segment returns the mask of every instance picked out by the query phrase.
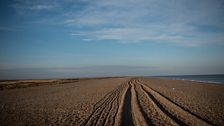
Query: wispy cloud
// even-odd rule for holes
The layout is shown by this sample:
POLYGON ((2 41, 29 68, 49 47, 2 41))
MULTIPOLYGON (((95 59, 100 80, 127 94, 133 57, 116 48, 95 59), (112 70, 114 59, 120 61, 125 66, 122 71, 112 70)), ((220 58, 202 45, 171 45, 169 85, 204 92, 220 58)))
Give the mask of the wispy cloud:
POLYGON ((57 2, 51 1, 34 0, 33 1, 27 0, 26 0, 16 0, 14 4, 11 5, 11 7, 13 7, 16 11, 17 13, 22 14, 31 14, 35 12, 46 11, 53 10, 58 7, 59 7, 57 2))
POLYGON ((109 1, 99 0, 86 7, 83 11, 75 15, 70 14, 70 19, 65 20, 65 23, 69 25, 78 25, 83 27, 83 31, 75 31, 76 36, 78 33, 84 39, 88 38, 98 40, 115 40, 122 43, 150 41, 151 42, 168 42, 180 44, 185 45, 197 45, 215 43, 223 43, 223 38, 224 32, 221 30, 219 34, 212 32, 208 33, 197 29, 198 25, 204 25, 205 28, 207 23, 211 27, 217 28, 218 27, 222 29, 224 28, 224 23, 221 21, 224 21, 224 15, 223 2, 219 1, 213 1, 209 0, 203 1, 197 1, 196 3, 193 1, 175 1, 177 0, 167 1, 146 0, 136 1, 127 0, 119 1, 121 0, 109 1), (91 28, 90 30, 87 28, 91 28))
POLYGON ((152 0, 141 0, 137 1, 133 0, 112 0, 114 1, 100 0, 90 1, 84 0, 70 1, 72 0, 58 1, 54 1, 50 0, 46 1, 38 0, 31 1, 27 0, 16 0, 17 2, 12 6, 22 13, 32 11, 36 12, 52 10, 59 12, 54 17, 47 20, 52 24, 52 22, 57 22, 54 24, 64 25, 74 29, 72 35, 75 35, 89 41, 94 40, 113 40, 117 42, 127 43, 150 42, 166 42, 189 46, 195 45, 223 43, 224 30, 224 2, 220 0, 200 0, 196 1, 190 0, 181 0, 183 1, 175 0, 164 1, 152 0))

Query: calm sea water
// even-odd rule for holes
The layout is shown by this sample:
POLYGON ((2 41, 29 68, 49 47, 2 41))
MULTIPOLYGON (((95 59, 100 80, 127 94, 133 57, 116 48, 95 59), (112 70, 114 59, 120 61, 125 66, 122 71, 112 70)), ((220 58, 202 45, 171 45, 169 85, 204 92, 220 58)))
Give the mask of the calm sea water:
POLYGON ((171 76, 159 76, 159 78, 173 79, 178 80, 185 80, 196 81, 203 82, 216 83, 220 83, 224 84, 224 74, 220 75, 187 75, 171 76))

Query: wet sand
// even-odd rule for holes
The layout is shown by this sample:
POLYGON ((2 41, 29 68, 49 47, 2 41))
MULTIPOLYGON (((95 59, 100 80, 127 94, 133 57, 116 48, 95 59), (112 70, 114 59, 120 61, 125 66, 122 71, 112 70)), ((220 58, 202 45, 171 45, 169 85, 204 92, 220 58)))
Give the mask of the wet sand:
MULTIPOLYGON (((52 80, 46 84, 38 84, 38 80, 35 80, 36 85, 23 86, 19 86, 11 88, 3 88, 0 92, 0 125, 84 125, 103 125, 107 126, 114 125, 139 125, 143 126, 148 125, 220 125, 224 124, 224 85, 212 84, 187 81, 168 80, 152 78, 139 78, 121 77, 119 78, 101 78, 83 79, 64 81, 59 83, 59 80, 52 80)), ((7 81, 3 83, 7 85, 7 81)))

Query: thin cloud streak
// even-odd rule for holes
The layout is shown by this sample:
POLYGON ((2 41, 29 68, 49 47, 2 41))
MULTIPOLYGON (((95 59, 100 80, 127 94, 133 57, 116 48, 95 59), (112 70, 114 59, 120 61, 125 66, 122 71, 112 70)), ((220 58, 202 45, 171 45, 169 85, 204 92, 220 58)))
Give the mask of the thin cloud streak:
POLYGON ((30 15, 43 11, 50 11, 55 10, 59 7, 58 2, 54 1, 49 1, 35 0, 31 1, 27 0, 16 0, 16 2, 10 6, 15 9, 17 14, 24 15, 28 14, 30 15))
POLYGON ((25 13, 30 11, 33 12, 43 12, 51 10, 57 12, 57 14, 44 21, 50 24, 61 25, 73 29, 71 35, 82 38, 82 40, 95 41, 103 40, 102 41, 112 40, 116 42, 127 43, 150 42, 161 42, 170 43, 187 46, 195 45, 196 46, 208 44, 223 44, 224 42, 223 38, 224 34, 224 30, 220 30, 218 32, 208 32, 198 29, 200 25, 203 28, 209 27, 215 31, 219 30, 215 29, 224 29, 224 2, 220 0, 197 0, 199 1, 185 0, 181 1, 177 0, 164 1, 150 0, 142 0, 138 1, 130 0, 112 0, 114 1, 100 0, 91 1, 83 0, 73 1, 69 0, 61 1, 54 1, 50 0, 46 1, 28 1, 16 0, 17 2, 12 6, 19 12, 25 13))
POLYGON ((91 30, 76 31, 75 34, 80 34, 84 39, 107 40, 113 40, 124 43, 132 43, 149 41, 152 42, 158 42, 156 41, 174 43, 182 45, 193 45, 214 44, 218 44, 223 43, 224 32, 217 34, 212 32, 208 33, 201 31, 197 31, 197 25, 193 25, 194 23, 203 24, 208 24, 215 27, 217 26, 222 27, 224 26, 222 22, 218 20, 224 20, 219 16, 224 16, 222 12, 224 12, 222 7, 218 6, 218 2, 216 3, 212 3, 208 0, 203 2, 199 2, 199 7, 192 4, 194 3, 183 4, 187 1, 181 2, 176 2, 174 1, 166 5, 157 1, 146 1, 142 0, 141 2, 130 1, 115 1, 111 2, 103 1, 99 1, 95 2, 94 7, 90 6, 80 13, 81 14, 73 19, 69 19, 65 21, 65 24, 72 25, 80 25, 85 28, 85 26, 92 27, 91 30), (105 10, 101 9, 103 8, 108 8, 105 10))

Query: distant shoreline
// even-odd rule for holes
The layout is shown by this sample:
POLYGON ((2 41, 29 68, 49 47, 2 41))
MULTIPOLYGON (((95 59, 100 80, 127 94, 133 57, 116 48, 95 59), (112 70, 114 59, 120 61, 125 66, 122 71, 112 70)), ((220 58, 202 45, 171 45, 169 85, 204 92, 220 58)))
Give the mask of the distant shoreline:
POLYGON ((167 79, 176 80, 190 81, 197 82, 209 83, 214 84, 224 84, 224 74, 214 74, 208 75, 208 74, 206 75, 177 75, 161 76, 155 76, 155 78, 167 79))

